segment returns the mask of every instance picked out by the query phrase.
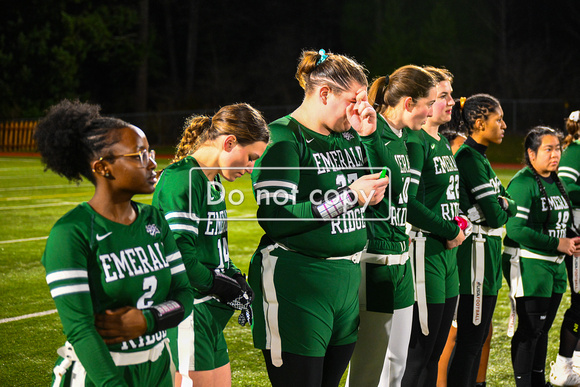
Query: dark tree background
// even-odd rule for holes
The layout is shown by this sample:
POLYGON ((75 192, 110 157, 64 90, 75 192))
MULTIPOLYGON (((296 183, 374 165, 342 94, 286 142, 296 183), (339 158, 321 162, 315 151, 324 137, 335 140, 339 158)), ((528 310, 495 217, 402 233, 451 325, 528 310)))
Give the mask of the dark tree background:
POLYGON ((243 100, 260 107, 280 107, 283 112, 301 103, 302 91, 293 77, 300 52, 304 48, 328 50, 352 56, 368 68, 370 80, 407 63, 445 66, 455 74, 455 96, 484 92, 493 94, 505 103, 514 100, 531 101, 529 111, 517 111, 531 120, 553 122, 557 116, 559 125, 570 109, 579 107, 580 71, 580 1, 525 2, 512 0, 419 0, 415 1, 385 0, 204 1, 198 0, 26 0, 16 1, 0 0, 0 119, 34 118, 42 115, 47 107, 63 98, 78 98, 101 104, 106 114, 204 110, 243 100))

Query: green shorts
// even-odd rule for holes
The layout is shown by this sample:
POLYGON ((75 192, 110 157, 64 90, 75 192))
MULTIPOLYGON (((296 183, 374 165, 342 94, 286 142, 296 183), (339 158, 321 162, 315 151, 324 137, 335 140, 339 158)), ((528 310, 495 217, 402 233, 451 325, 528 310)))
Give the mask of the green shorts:
POLYGON ((253 340, 256 348, 271 350, 273 355, 285 352, 306 356, 324 357, 328 346, 346 345, 356 342, 359 319, 358 293, 361 274, 360 265, 350 260, 328 260, 308 257, 298 253, 285 250, 279 247, 270 251, 262 246, 255 253, 250 264, 249 283, 256 295, 253 302, 254 322, 252 326, 253 340))
MULTIPOLYGON (((500 237, 483 235, 486 241, 483 245, 484 246, 485 262, 483 295, 488 296, 497 296, 498 292, 502 285, 502 238, 500 237)), ((469 295, 473 294, 472 277, 473 264, 472 255, 472 250, 474 246, 472 234, 457 248, 457 261, 459 277, 459 293, 469 295)))
POLYGON ((392 313, 396 310, 405 308, 413 305, 415 300, 413 278, 410 258, 403 264, 389 265, 365 262, 363 257, 363 262, 361 262, 362 275, 360 296, 361 310, 386 313, 392 313))
POLYGON ((459 293, 459 280, 457 266, 456 249, 441 249, 442 244, 440 240, 427 235, 425 246, 425 273, 426 293, 427 303, 438 304, 445 303, 446 299, 456 297, 459 293))
POLYGON ((566 292, 567 286, 567 274, 564 262, 558 263, 538 259, 524 258, 520 257, 520 267, 524 296, 545 297, 551 297, 553 293, 557 293, 562 294, 566 292))
POLYGON ((557 293, 562 294, 566 292, 567 286, 567 278, 566 265, 562 262, 558 263, 541 259, 519 257, 519 260, 514 261, 514 266, 512 266, 512 255, 505 252, 502 255, 502 265, 504 277, 510 286, 510 292, 515 293, 515 297, 531 296, 540 297, 551 297, 553 293, 557 293), (516 289, 511 289, 512 280, 514 282, 516 289), (511 278, 512 274, 514 278, 511 278))
MULTIPOLYGON (((165 348, 159 358, 154 362, 148 361, 140 364, 117 367, 127 385, 131 387, 173 387, 173 380, 171 372, 171 360, 169 352, 165 348)), ((66 387, 70 386, 74 378, 76 387, 79 379, 85 378, 85 383, 81 385, 88 387, 94 387, 103 383, 96 384, 91 381, 84 368, 80 362, 74 361, 66 371, 58 385, 60 387, 66 387)), ((54 365, 60 365, 64 359, 60 356, 54 365)), ((53 373, 51 386, 55 386, 55 375, 53 373)))
POLYGON ((229 320, 234 313, 232 309, 214 300, 194 304, 192 315, 187 318, 176 328, 169 329, 168 334, 173 360, 178 371, 183 374, 187 371, 204 371, 216 369, 229 363, 228 350, 223 331, 229 320))

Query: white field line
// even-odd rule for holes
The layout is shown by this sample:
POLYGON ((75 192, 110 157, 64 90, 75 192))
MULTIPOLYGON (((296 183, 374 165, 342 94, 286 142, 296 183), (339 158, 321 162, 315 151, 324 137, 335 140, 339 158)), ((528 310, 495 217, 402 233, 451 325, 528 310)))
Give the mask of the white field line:
POLYGON ((0 180, 9 179, 19 179, 34 178, 38 178, 46 176, 43 174, 27 174, 29 175, 24 175, 6 176, 0 176, 0 180))
POLYGON ((17 210, 33 208, 37 208, 52 207, 57 206, 76 205, 80 203, 76 202, 68 202, 63 202, 53 203, 37 204, 33 205, 15 206, 0 207, 0 211, 5 210, 17 210))
POLYGON ((0 197, 0 202, 6 202, 23 201, 30 200, 51 199, 60 198, 75 197, 89 195, 89 196, 94 193, 91 191, 82 191, 84 192, 65 193, 61 194, 41 195, 28 196, 0 197))
POLYGON ((49 237, 48 236, 44 236, 42 237, 38 237, 21 239, 9 240, 0 241, 0 244, 16 243, 25 242, 36 241, 41 240, 45 240, 49 237))
POLYGON ((57 313, 57 309, 52 309, 54 310, 50 310, 42 312, 35 313, 19 316, 8 318, 0 319, 0 324, 10 322, 17 321, 25 319, 43 316, 52 314, 57 313))
POLYGON ((63 185, 56 185, 36 186, 16 187, 0 188, 0 192, 12 191, 31 190, 55 189, 62 188, 80 188, 92 186, 88 184, 78 186, 71 184, 65 184, 63 185))

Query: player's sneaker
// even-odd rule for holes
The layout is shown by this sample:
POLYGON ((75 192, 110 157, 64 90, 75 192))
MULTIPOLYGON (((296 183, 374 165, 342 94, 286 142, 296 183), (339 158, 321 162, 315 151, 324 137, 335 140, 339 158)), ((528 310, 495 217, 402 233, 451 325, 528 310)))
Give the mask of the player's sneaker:
POLYGON ((572 369, 572 364, 570 359, 557 359, 557 362, 551 362, 550 382, 555 386, 580 386, 580 375, 576 374, 572 369))

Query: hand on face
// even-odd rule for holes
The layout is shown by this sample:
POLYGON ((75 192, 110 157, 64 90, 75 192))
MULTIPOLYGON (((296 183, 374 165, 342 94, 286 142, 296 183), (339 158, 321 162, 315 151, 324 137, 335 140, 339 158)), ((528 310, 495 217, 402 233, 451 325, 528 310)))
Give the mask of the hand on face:
POLYGON ((346 110, 347 118, 353 128, 362 136, 367 136, 373 133, 376 129, 377 118, 376 117, 376 112, 368 101, 368 96, 365 86, 357 91, 356 98, 356 102, 348 105, 346 110))

